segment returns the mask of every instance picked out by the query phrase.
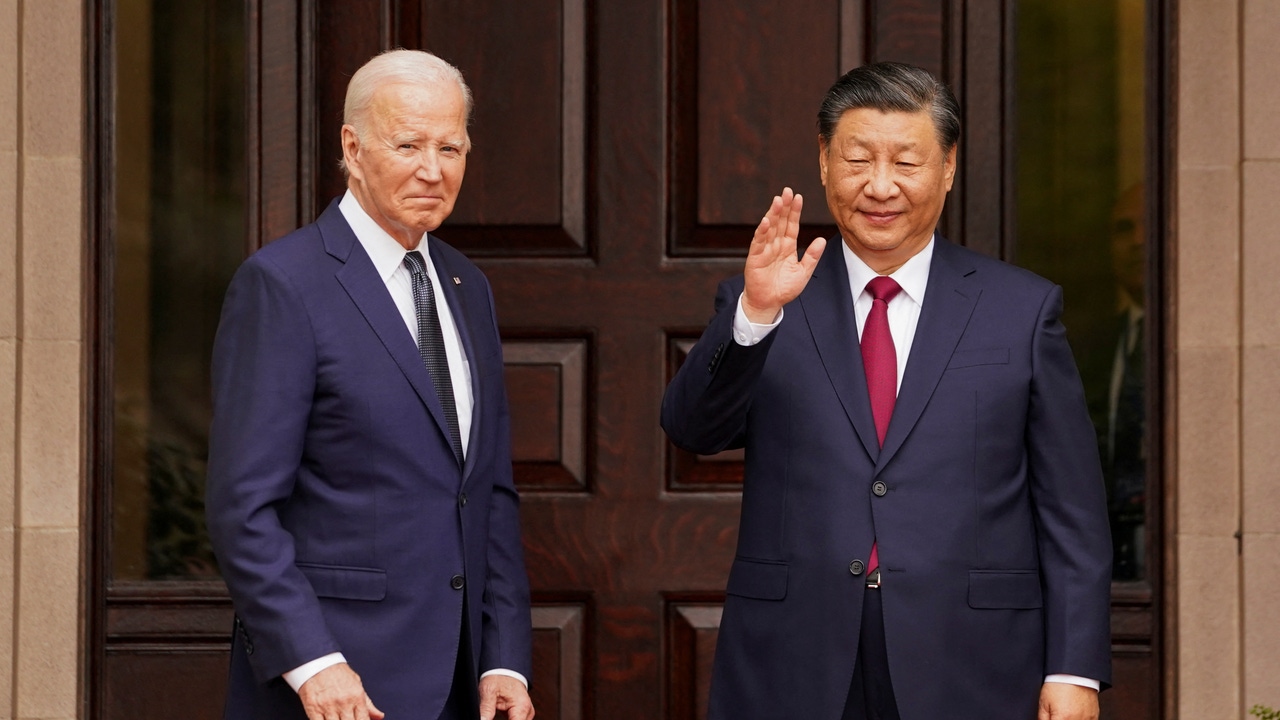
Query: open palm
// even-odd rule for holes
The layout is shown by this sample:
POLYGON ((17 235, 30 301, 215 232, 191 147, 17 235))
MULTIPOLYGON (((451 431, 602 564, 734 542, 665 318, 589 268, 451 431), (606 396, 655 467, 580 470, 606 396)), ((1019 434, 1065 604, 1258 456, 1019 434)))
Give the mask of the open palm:
POLYGON ((781 308, 799 295, 807 284, 826 245, 825 239, 817 238, 810 244, 803 256, 797 258, 797 242, 803 198, 785 187, 780 196, 775 196, 768 211, 757 228, 750 247, 744 270, 745 288, 742 303, 744 312, 750 321, 765 324, 773 322, 781 308))

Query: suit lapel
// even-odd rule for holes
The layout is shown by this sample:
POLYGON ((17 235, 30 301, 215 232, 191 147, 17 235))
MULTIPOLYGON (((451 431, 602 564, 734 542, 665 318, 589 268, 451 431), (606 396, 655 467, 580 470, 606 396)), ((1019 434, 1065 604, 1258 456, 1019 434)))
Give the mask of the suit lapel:
POLYGON ((464 356, 469 364, 473 402, 469 434, 469 446, 464 458, 463 475, 463 485, 467 481, 474 465, 475 450, 483 405, 480 401, 481 393, 479 382, 480 369, 476 363, 477 356, 471 332, 473 320, 469 304, 464 301, 464 291, 460 282, 454 279, 462 277, 459 273, 455 273, 441 249, 441 240, 428 234, 428 248, 444 295, 458 332, 464 356))
POLYGON ((882 451, 877 461, 877 473, 892 459, 918 421, 943 374, 968 323, 981 292, 972 278, 975 269, 955 246, 939 237, 935 243, 930 269, 926 297, 920 315, 914 339, 882 451))
POLYGON ((798 299, 827 375, 847 415, 869 456, 874 459, 880 454, 858 341, 858 336, 852 298, 842 250, 836 244, 844 241, 838 236, 830 242, 805 290, 798 299))
POLYGON ((341 214, 336 200, 317 221, 327 252, 344 263, 336 274, 336 278, 374 331, 427 409, 445 438, 449 438, 449 431, 440 402, 418 349, 384 283, 370 259, 341 214))

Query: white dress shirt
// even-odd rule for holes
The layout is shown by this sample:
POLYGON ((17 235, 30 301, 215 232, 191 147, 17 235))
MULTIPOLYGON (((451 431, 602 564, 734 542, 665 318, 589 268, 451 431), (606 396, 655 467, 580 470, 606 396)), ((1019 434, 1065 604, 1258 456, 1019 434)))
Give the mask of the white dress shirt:
MULTIPOLYGON (((898 372, 898 387, 901 387, 925 295, 936 236, 925 247, 890 275, 902 289, 888 304, 887 318, 895 348, 898 372)), ((865 287, 878 274, 852 252, 847 243, 841 242, 850 288, 859 340, 874 300, 865 287)), ((782 322, 783 312, 779 313, 772 324, 752 324, 746 317, 740 297, 733 327, 734 341, 746 347, 760 342, 782 322)), ((1079 685, 1096 690, 1100 689, 1100 682, 1086 678, 1062 674, 1052 674, 1045 677, 1045 682, 1058 682, 1079 685)))
MULTIPOLYGON (((418 340, 418 325, 410 271, 403 264, 408 251, 376 223, 364 210, 349 190, 338 204, 340 210, 370 259, 396 305, 415 344, 418 340)), ((469 362, 465 355, 455 321, 443 292, 440 278, 429 252, 425 233, 415 249, 422 253, 432 285, 450 372, 464 457, 468 449, 474 403, 469 362)), ((326 668, 346 661, 342 653, 333 653, 313 660, 283 674, 284 679, 296 691, 309 679, 326 668)), ((516 678, 527 687, 529 681, 521 674, 507 669, 492 669, 480 675, 506 675, 516 678)))

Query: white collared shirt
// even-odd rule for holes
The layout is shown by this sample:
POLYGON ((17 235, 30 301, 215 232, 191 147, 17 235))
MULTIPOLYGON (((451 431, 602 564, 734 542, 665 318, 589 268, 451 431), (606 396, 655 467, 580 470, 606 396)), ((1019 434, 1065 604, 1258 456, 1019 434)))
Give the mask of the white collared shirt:
MULTIPOLYGON (((339 203, 339 209, 368 255, 396 305, 412 338, 417 343, 418 326, 410 271, 404 265, 404 258, 408 251, 386 232, 366 212, 349 190, 339 203)), ((443 293, 442 284, 424 234, 416 249, 422 253, 433 288, 452 384, 464 456, 469 446, 469 437, 474 406, 470 369, 451 310, 443 293)))

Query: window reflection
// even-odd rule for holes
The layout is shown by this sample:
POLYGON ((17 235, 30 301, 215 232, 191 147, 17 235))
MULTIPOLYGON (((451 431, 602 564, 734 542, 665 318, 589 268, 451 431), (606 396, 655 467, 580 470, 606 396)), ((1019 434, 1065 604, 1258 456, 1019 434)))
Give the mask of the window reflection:
POLYGON ((1141 0, 1110 0, 1082 3, 1072 0, 1020 0, 1016 6, 1017 145, 1015 149, 1017 262, 1063 285, 1066 301, 1063 320, 1078 361, 1104 467, 1115 550, 1114 579, 1126 581, 1145 577, 1146 418, 1145 289, 1146 285, 1144 111, 1145 3, 1141 0))
POLYGON ((203 520, 203 495, 209 414, 209 356, 225 287, 243 255, 246 202, 245 175, 244 2, 176 3, 165 0, 116 0, 117 74, 114 123, 116 216, 113 310, 114 454, 112 466, 112 576, 117 580, 192 578, 217 576, 203 520))

